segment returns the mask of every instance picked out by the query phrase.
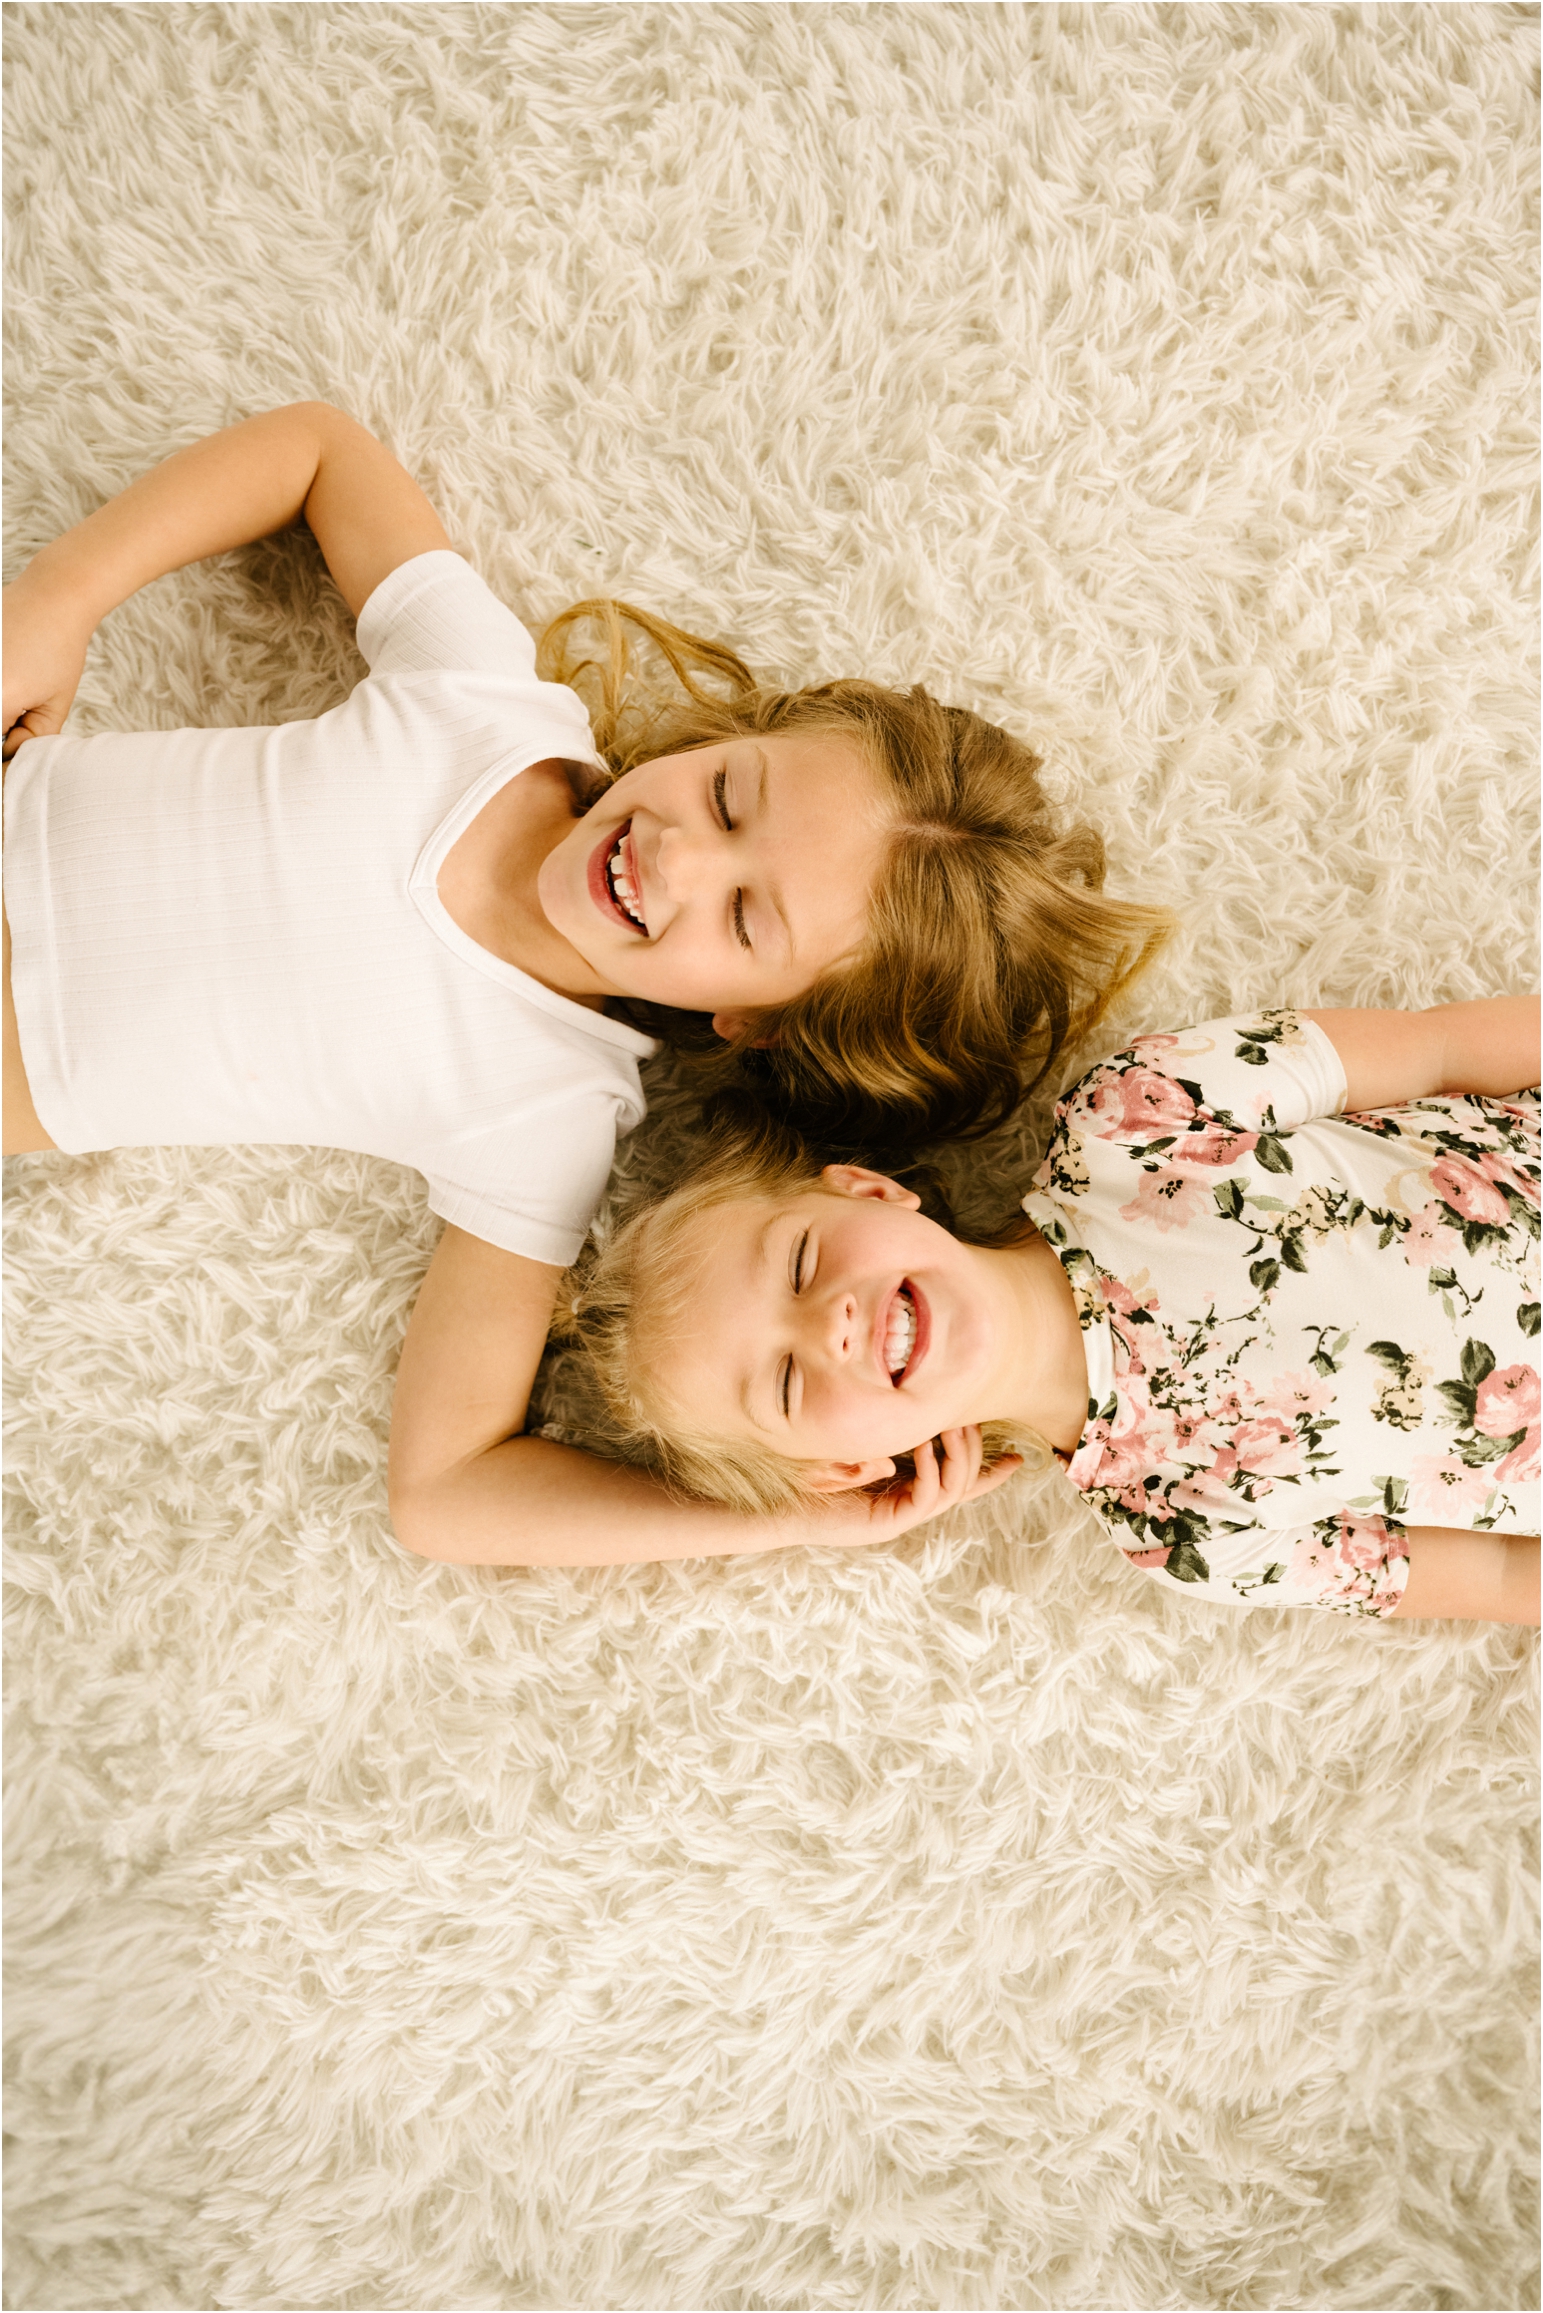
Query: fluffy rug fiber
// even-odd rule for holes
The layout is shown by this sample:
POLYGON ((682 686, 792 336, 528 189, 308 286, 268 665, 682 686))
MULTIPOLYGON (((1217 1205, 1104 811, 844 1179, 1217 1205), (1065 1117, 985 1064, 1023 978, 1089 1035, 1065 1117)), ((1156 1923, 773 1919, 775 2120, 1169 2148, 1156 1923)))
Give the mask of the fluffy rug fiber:
MULTIPOLYGON (((1534 2306, 1534 1637, 1520 1631, 1217 1612, 1132 1573, 1056 1482, 1031 1481, 892 1549, 582 1573, 454 1570, 409 1559, 389 1533, 382 1471, 395 1353, 434 1234, 417 1179, 350 1155, 273 1149, 24 1159, 10 1173, 10 2306, 30 2308, 1401 2308, 1534 2306)), ((1412 1004, 1533 985, 1535 9, 1503 6, 318 6, 10 9, 9 567, 162 454, 244 413, 306 395, 343 403, 392 443, 489 581, 532 621, 602 588, 734 641, 768 674, 920 680, 1041 743, 1067 800, 1107 831, 1115 887, 1171 899, 1185 932, 1115 1025, 1158 1026, 1268 999, 1412 1004)), ((289 538, 158 582, 103 625, 77 710, 82 729, 272 720, 318 713, 358 676, 349 625, 307 538, 289 538)), ((1030 1113, 960 1172, 971 1210, 1007 1212, 1044 1123, 1030 1113)), ((684 1150, 684 1101, 663 1068, 627 1178, 659 1181, 684 1150)), ((546 1369, 539 1415, 561 1435, 598 1434, 571 1358, 546 1369)))

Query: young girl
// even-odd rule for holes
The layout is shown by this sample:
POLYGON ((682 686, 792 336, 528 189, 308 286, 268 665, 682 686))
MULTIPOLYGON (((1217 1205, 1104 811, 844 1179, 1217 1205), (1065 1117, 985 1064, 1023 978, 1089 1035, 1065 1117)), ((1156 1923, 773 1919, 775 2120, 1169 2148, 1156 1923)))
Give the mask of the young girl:
POLYGON ((179 454, 39 554, 6 595, 6 1150, 260 1141, 348 1146, 418 1167, 446 1226, 404 1349, 393 1430, 393 1512, 402 1538, 435 1555, 482 1556, 489 1522, 534 1558, 592 1544, 635 1515, 640 1555, 691 1526, 647 1478, 519 1434, 561 1271, 576 1255, 612 1162, 615 1139, 639 1120, 647 1025, 758 1049, 786 1099, 828 1132, 865 1133, 885 1117, 916 1133, 988 1123, 1160 930, 1156 916, 1100 900, 1101 850, 1089 830, 1055 833, 1028 749, 968 713, 854 682, 792 694, 760 690, 734 655, 643 619, 689 694, 675 714, 627 727, 624 654, 613 648, 596 735, 574 690, 539 676, 532 638, 450 546, 427 500, 379 442, 334 409, 308 403, 248 421, 179 454), (272 531, 304 514, 357 621, 370 676, 330 714, 280 727, 60 737, 96 621, 150 577, 272 531), (692 680, 689 659, 735 686, 727 701, 692 680))
POLYGON ((767 1532, 794 1537, 826 1498, 889 1481, 903 1452, 930 1468, 933 1436, 977 1424, 1046 1441, 1134 1564, 1197 1595, 1366 1615, 1467 1615, 1505 1621, 1538 1620, 1538 1125, 1536 1000, 1504 998, 1417 1013, 1277 1010, 1145 1038, 1093 1070, 1059 1105, 1053 1141, 1023 1205, 1030 1224, 988 1245, 966 1245, 922 1214, 915 1192, 860 1166, 812 1167, 769 1137, 733 1152, 619 1233, 593 1273, 580 1315, 613 1402, 685 1485, 778 1520, 767 1532))

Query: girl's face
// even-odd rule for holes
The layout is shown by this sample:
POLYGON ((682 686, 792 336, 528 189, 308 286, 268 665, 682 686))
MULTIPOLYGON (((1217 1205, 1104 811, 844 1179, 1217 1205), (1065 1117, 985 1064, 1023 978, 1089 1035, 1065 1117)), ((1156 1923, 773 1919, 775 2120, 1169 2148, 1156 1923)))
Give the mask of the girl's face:
POLYGON ((998 1260, 962 1243, 919 1211, 914 1193, 858 1166, 830 1166, 818 1187, 779 1199, 756 1198, 712 1208, 696 1220, 686 1261, 700 1262, 687 1325, 664 1348, 670 1393, 699 1426, 818 1465, 816 1483, 860 1484, 890 1473, 890 1458, 949 1428, 1004 1416, 1013 1406, 1013 1299, 998 1260))
POLYGON ((542 862, 537 889, 544 915, 596 974, 596 993, 632 997, 713 1015, 720 1034, 734 1034, 745 1011, 791 1000, 859 945, 887 842, 887 817, 878 778, 850 742, 829 735, 772 735, 731 740, 652 761, 622 775, 542 862))

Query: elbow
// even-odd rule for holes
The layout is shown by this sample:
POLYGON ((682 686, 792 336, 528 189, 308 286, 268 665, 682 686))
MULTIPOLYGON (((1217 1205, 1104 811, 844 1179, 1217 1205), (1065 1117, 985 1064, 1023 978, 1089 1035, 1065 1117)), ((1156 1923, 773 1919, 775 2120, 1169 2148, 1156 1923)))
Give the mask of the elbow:
POLYGON ((456 1554, 448 1547, 449 1537, 443 1515, 437 1513, 432 1497, 393 1481, 388 1487, 388 1514, 390 1526, 398 1544, 411 1554, 434 1561, 445 1562, 453 1560, 456 1554))

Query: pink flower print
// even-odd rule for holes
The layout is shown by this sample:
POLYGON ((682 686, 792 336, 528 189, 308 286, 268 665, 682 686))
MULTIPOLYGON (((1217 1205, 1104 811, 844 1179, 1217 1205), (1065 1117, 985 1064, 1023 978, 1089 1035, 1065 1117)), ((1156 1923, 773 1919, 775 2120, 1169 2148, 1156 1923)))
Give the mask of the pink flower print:
POLYGON ((1102 1287, 1105 1303, 1111 1311, 1129 1315, 1139 1311, 1154 1311, 1158 1306, 1156 1294, 1149 1289, 1139 1296, 1135 1287, 1145 1280, 1147 1273, 1144 1269, 1139 1273, 1135 1285, 1113 1276, 1104 1279, 1102 1287))
POLYGON ((1180 1085, 1156 1070, 1138 1067, 1104 1079, 1093 1091, 1087 1103, 1099 1121, 1099 1137, 1154 1137, 1182 1131, 1195 1113, 1194 1103, 1180 1085))
POLYGON ((1105 1450, 1105 1432, 1102 1424, 1094 1424, 1067 1466, 1067 1476, 1073 1487, 1083 1491, 1089 1490, 1099 1483, 1099 1473, 1105 1450))
POLYGON ((1176 1508, 1195 1510, 1203 1514, 1227 1507, 1231 1499, 1229 1487, 1238 1470, 1237 1456, 1231 1447, 1224 1447, 1216 1454, 1208 1468, 1195 1469, 1170 1489, 1170 1501, 1176 1508))
POLYGON ((1438 1197, 1465 1220, 1504 1226, 1510 1219, 1509 1207, 1503 1194, 1475 1165, 1460 1157, 1446 1153, 1433 1165, 1431 1173, 1432 1184, 1438 1197))
POLYGON ((1120 1217, 1133 1221, 1151 1221, 1161 1233, 1187 1227, 1190 1221, 1212 1207, 1212 1195, 1205 1182, 1188 1179, 1182 1171, 1166 1166, 1156 1171, 1142 1170, 1136 1197, 1120 1209, 1120 1217))
POLYGON ((1240 1466, 1254 1474, 1274 1477, 1299 1474, 1302 1464, 1301 1446, 1293 1428, 1275 1414, 1265 1414, 1262 1418, 1239 1425, 1232 1434, 1232 1446, 1240 1466))
POLYGON ((1203 1451, 1217 1442, 1216 1430, 1208 1415, 1197 1409, 1181 1409, 1173 1414, 1173 1438, 1176 1453, 1183 1455, 1197 1449, 1203 1451))
POLYGON ((1409 1506, 1416 1517, 1430 1517, 1435 1523, 1466 1523, 1460 1513, 1483 1504, 1495 1481, 1495 1474, 1487 1468, 1470 1469, 1455 1455, 1422 1455, 1413 1458, 1410 1477, 1409 1506))
POLYGON ((1077 1103, 1079 1117, 1091 1120, 1096 1137, 1117 1138, 1124 1130, 1124 1103, 1117 1075, 1102 1072, 1091 1084, 1085 1084, 1077 1103))
POLYGON ((1170 1163, 1214 1167, 1228 1166, 1240 1161, 1255 1148, 1259 1137, 1257 1133, 1238 1131, 1210 1123, 1197 1130, 1187 1130, 1169 1153, 1170 1163))
POLYGON ((1289 1580, 1293 1587, 1312 1593, 1320 1587, 1323 1567, 1332 1560, 1334 1553, 1324 1537, 1311 1530, 1297 1538, 1293 1546, 1288 1571, 1289 1580))
MULTIPOLYGON (((1151 1405, 1144 1379, 1129 1374, 1124 1377, 1120 1401, 1114 1421, 1109 1427, 1104 1455, 1099 1467, 1098 1484, 1116 1489, 1138 1484, 1154 1467, 1166 1459, 1171 1442, 1172 1422, 1163 1409, 1151 1405)), ((1140 1502, 1129 1506, 1144 1507, 1144 1492, 1140 1502)))
POLYGON ((1511 1187, 1528 1202, 1534 1205, 1539 1203, 1539 1183, 1519 1167, 1508 1153, 1503 1151, 1491 1151, 1482 1155, 1478 1161, 1479 1169, 1490 1182, 1511 1187))
POLYGON ((1319 1413, 1332 1403, 1335 1393, 1331 1385, 1308 1371, 1278 1376, 1261 1396, 1261 1405, 1288 1422, 1319 1413))
POLYGON ((1379 1593, 1368 1579, 1405 1557, 1398 1538, 1390 1534, 1381 1519, 1342 1512, 1328 1535, 1314 1528, 1294 1543, 1288 1575, 1293 1585, 1325 1598, 1349 1601, 1385 1597, 1391 1605, 1402 1593, 1402 1585, 1379 1593))
POLYGON ((1340 1515, 1338 1539, 1338 1555, 1345 1565, 1368 1571, 1380 1570, 1393 1552, 1392 1539, 1380 1518, 1358 1518, 1347 1512, 1340 1515))
POLYGON ((1543 1442, 1543 1425, 1535 1423, 1528 1428, 1525 1438, 1497 1463, 1493 1474, 1497 1483, 1514 1484, 1537 1480, 1540 1472, 1540 1446, 1543 1442))
POLYGON ((1160 1547, 1137 1551, 1128 1551, 1124 1553, 1131 1564, 1140 1567, 1165 1567, 1173 1545, 1166 1544, 1160 1547))
POLYGON ((1134 1481, 1119 1489, 1114 1499, 1128 1511, 1137 1515, 1147 1513, 1156 1514, 1157 1506, 1155 1495, 1149 1494, 1143 1484, 1134 1481))
POLYGON ((1414 1266, 1425 1267, 1433 1265, 1450 1266, 1461 1242, 1457 1234, 1448 1224, 1446 1207, 1432 1200, 1414 1219, 1402 1240, 1405 1258, 1414 1266))
POLYGON ((1517 1364, 1491 1373, 1477 1386, 1474 1428, 1489 1438, 1503 1438, 1537 1423, 1542 1395, 1538 1371, 1524 1364, 1517 1364))
POLYGON ((1145 1059, 1149 1056, 1156 1056, 1179 1049, 1180 1037, 1172 1032, 1154 1032, 1133 1040, 1129 1048, 1133 1054, 1145 1059))

